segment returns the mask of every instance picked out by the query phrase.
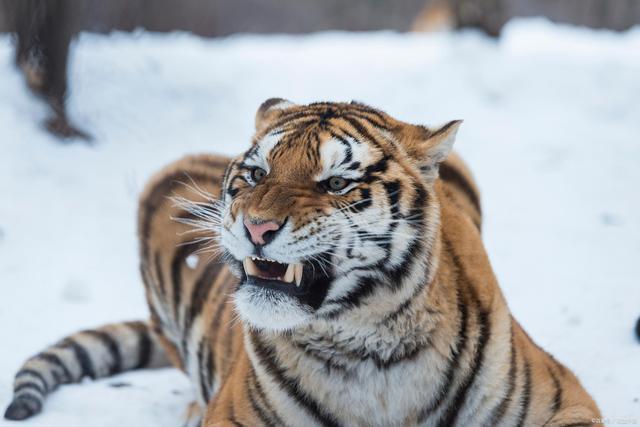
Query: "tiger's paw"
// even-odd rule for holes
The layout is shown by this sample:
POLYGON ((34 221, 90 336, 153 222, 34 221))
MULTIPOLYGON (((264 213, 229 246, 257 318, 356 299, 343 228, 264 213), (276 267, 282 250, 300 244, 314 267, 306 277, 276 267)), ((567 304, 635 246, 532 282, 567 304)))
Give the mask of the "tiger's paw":
POLYGON ((185 413, 183 427, 200 427, 202 420, 202 410, 196 401, 189 403, 185 413))

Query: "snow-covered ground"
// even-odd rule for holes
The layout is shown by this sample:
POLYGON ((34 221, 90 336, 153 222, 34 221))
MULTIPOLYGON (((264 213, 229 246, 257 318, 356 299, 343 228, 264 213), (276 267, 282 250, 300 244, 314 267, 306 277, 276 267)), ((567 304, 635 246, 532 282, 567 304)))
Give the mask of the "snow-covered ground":
MULTIPOLYGON (((40 128, 46 109, 28 93, 13 65, 9 37, 0 36, 0 405, 10 402, 12 375, 26 357, 70 332, 108 322, 147 316, 138 272, 135 227, 136 197, 151 172, 186 153, 206 151, 235 154, 248 147, 256 107, 267 97, 278 96, 301 102, 356 99, 375 105, 404 120, 430 124, 463 117, 457 147, 475 172, 482 192, 485 216, 484 236, 493 265, 513 312, 535 340, 574 370, 609 418, 640 418, 640 346, 631 333, 640 307, 640 28, 621 34, 557 26, 538 20, 512 22, 499 42, 474 33, 421 35, 382 33, 349 34, 331 33, 306 36, 242 36, 207 41, 186 34, 146 34, 82 35, 73 50, 71 69, 72 95, 69 106, 73 119, 95 136, 95 146, 63 145, 40 128)), ((24 426, 176 426, 191 395, 187 381, 174 370, 133 373, 102 381, 64 387, 48 399, 43 413, 24 426)))

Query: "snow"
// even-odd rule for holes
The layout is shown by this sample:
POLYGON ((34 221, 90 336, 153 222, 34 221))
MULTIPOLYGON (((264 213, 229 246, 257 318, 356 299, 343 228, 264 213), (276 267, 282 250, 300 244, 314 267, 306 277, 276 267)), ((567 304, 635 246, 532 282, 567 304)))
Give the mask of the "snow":
MULTIPOLYGON (((0 36, 0 343, 0 404, 10 402, 12 376, 25 358, 70 332, 108 322, 144 318, 147 314, 137 266, 135 227, 136 197, 152 171, 185 154, 204 151, 235 154, 247 148, 257 105, 273 95, 301 102, 356 99, 377 106, 404 120, 429 124, 464 118, 456 146, 474 171, 482 191, 485 242, 496 273, 513 312, 534 339, 575 372, 609 418, 634 418, 640 423, 640 346, 631 331, 640 309, 640 143, 640 27, 620 34, 554 25, 539 19, 510 22, 498 43, 472 31, 457 34, 327 33, 305 36, 237 36, 209 41, 185 34, 83 34, 74 46, 71 67, 70 115, 95 137, 95 146, 61 144, 41 129, 46 110, 28 91, 13 65, 9 37, 0 36)), ((176 370, 135 372, 100 381, 62 388, 47 400, 43 413, 24 426, 176 426, 191 395, 188 382, 176 370)))

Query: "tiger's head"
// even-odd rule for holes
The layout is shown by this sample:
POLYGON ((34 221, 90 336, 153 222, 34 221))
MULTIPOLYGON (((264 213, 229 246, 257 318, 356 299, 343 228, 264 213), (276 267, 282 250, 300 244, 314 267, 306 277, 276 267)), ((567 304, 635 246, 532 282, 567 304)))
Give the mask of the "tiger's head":
POLYGON ((334 318, 361 310, 371 313, 391 313, 429 279, 432 249, 439 227, 439 206, 433 193, 438 166, 450 152, 460 121, 452 121, 436 129, 401 122, 380 111, 359 103, 317 103, 299 106, 281 99, 270 99, 261 105, 256 115, 256 132, 250 149, 232 161, 226 172, 221 197, 223 209, 219 236, 232 268, 241 279, 234 296, 237 310, 244 321, 255 328, 278 331, 292 330, 320 318, 334 318))

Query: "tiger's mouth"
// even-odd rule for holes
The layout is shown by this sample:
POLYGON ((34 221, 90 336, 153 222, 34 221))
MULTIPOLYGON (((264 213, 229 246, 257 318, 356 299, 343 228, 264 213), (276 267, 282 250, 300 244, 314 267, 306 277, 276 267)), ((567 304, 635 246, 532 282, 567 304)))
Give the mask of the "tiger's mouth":
POLYGON ((248 278, 254 278, 271 281, 278 281, 287 284, 294 285, 299 288, 301 285, 304 266, 300 263, 285 264, 274 260, 257 257, 246 257, 243 262, 244 271, 248 278))
POLYGON ((324 265, 329 261, 329 254, 319 254, 310 259, 295 263, 283 263, 276 260, 254 256, 245 257, 242 262, 236 261, 238 264, 242 264, 242 275, 239 287, 248 286, 259 289, 267 295, 286 295, 316 309, 320 306, 327 294, 333 276, 324 265))

